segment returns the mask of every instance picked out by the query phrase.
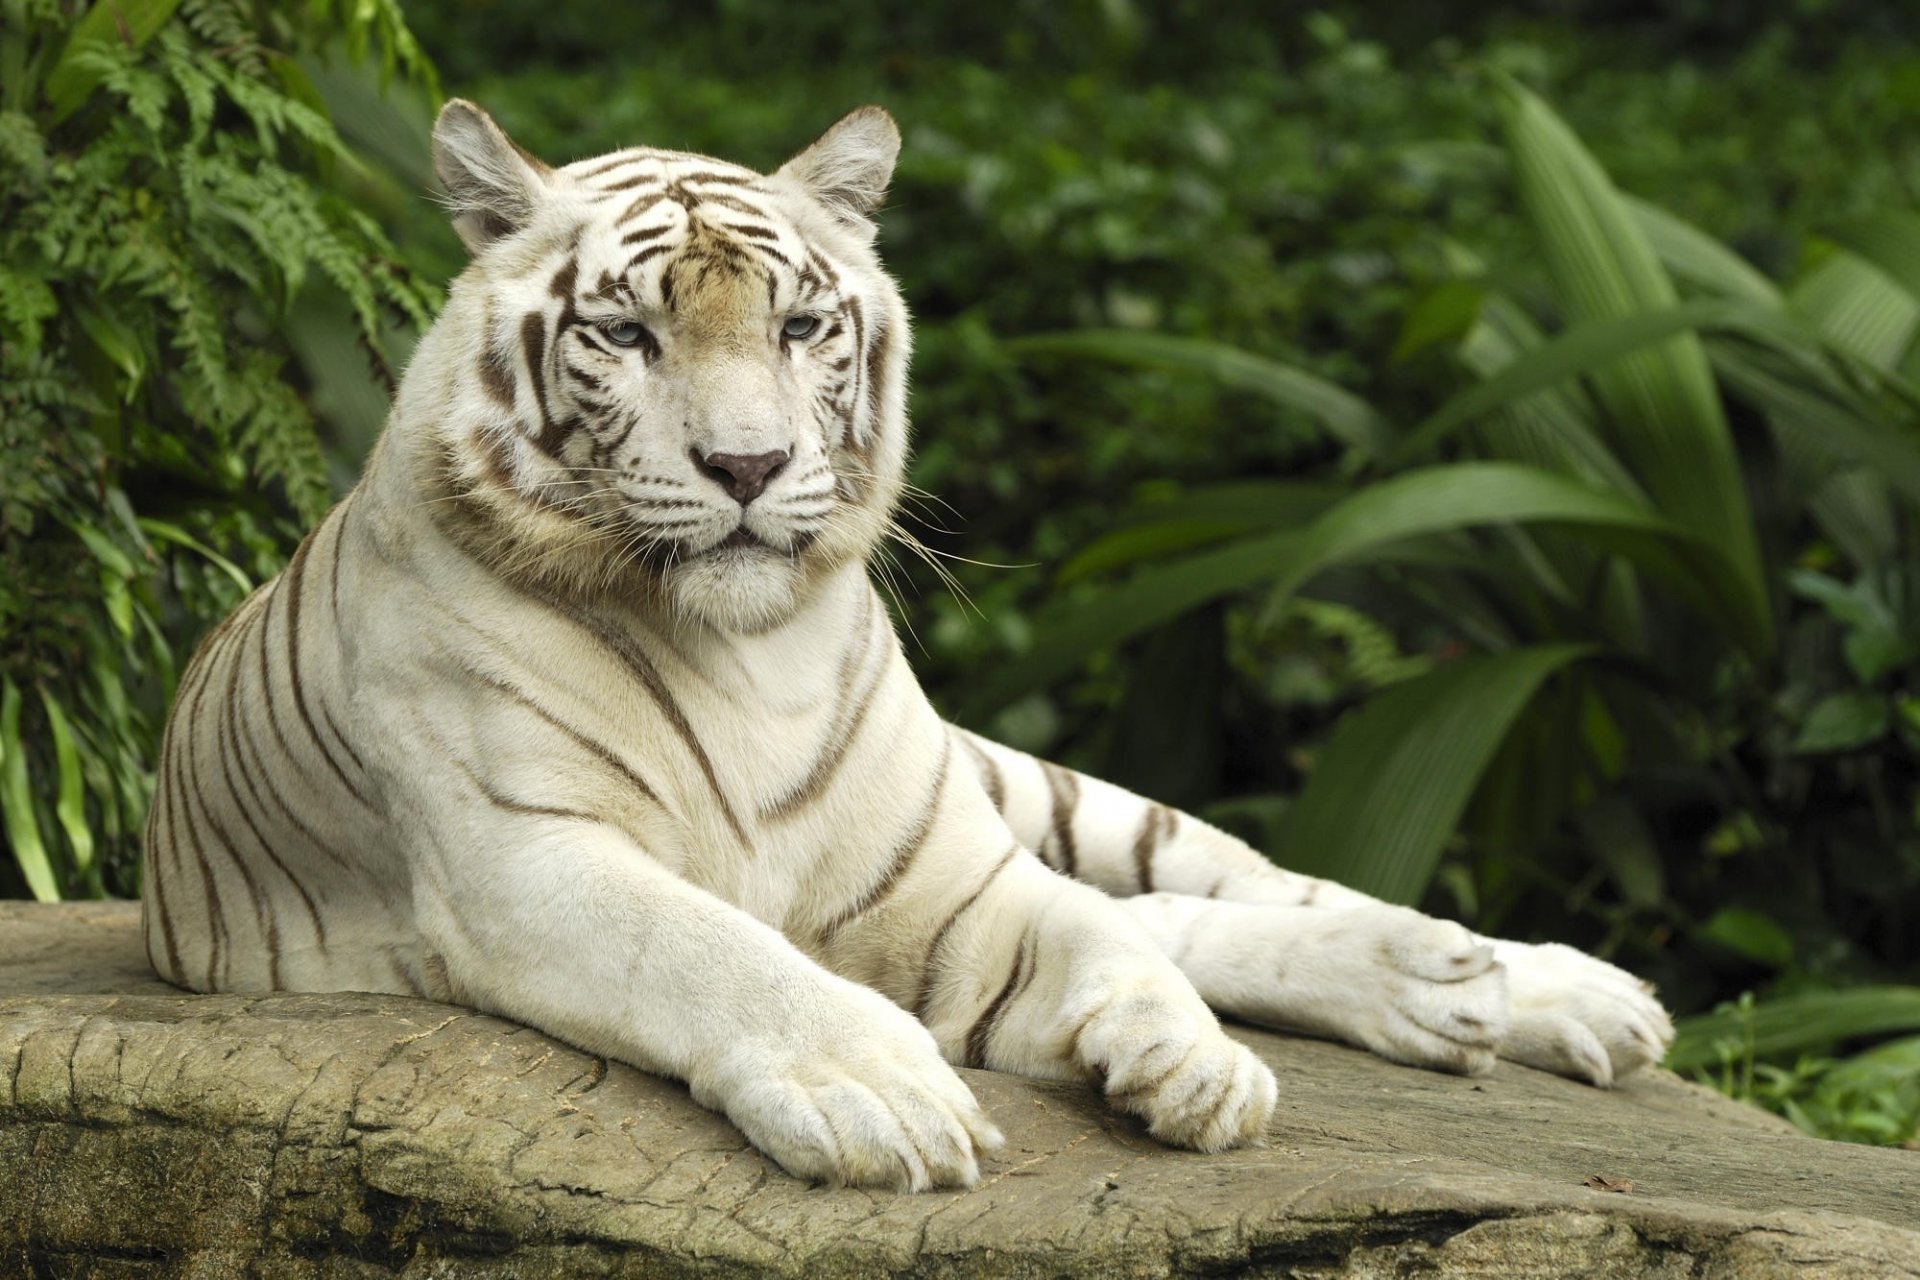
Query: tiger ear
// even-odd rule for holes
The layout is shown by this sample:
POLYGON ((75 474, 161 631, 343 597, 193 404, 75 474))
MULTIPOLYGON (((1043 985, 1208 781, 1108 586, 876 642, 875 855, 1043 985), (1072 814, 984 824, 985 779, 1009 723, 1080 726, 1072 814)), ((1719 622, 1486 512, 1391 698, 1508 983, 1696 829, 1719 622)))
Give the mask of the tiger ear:
POLYGON ((476 254, 494 240, 520 229, 530 221, 544 193, 552 169, 514 143, 484 110, 467 100, 450 99, 440 111, 433 130, 432 151, 435 170, 445 188, 454 228, 470 251, 476 254))
POLYGON ((855 109, 781 167, 776 176, 791 178, 844 221, 856 227, 872 230, 865 218, 883 202, 902 142, 896 123, 883 108, 869 105, 855 109))

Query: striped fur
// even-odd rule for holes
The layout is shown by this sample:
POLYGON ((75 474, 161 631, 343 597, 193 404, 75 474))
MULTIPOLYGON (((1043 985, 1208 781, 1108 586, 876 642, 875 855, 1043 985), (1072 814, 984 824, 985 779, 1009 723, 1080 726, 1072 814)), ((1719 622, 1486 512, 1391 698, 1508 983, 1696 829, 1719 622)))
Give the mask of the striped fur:
POLYGON ((865 570, 902 486, 907 315, 870 242, 899 137, 882 111, 857 111, 772 176, 681 153, 636 149, 553 169, 518 150, 477 107, 454 101, 435 126, 436 161, 473 260, 416 355, 360 484, 302 544, 288 566, 209 636, 183 678, 166 734, 148 835, 144 927, 150 961, 169 981, 201 991, 365 989, 458 1001, 524 1021, 594 1051, 680 1078, 799 1176, 908 1188, 970 1183, 997 1135, 951 1064, 1093 1080, 1165 1141, 1212 1150, 1257 1139, 1275 1107, 1276 1082, 1206 1007, 1346 1038, 1408 1062, 1475 1071, 1498 1052, 1603 1082, 1661 1051, 1665 1016, 1623 973, 1564 949, 1515 948, 1285 872, 1196 819, 945 725, 920 691, 865 570))

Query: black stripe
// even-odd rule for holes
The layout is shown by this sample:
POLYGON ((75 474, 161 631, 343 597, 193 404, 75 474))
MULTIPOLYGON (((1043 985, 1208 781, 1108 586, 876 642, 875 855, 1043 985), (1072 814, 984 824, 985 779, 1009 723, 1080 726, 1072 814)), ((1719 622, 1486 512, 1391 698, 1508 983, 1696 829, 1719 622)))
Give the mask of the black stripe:
POLYGON ((320 733, 305 690, 300 655, 301 618, 305 565, 316 535, 309 535, 296 550, 287 568, 287 667, 297 710, 314 746, 350 795, 371 812, 378 812, 377 807, 349 776, 320 733))
POLYGON ((1030 930, 1022 939, 1014 964, 1010 970, 1007 981, 998 994, 984 1009, 971 1028, 965 1040, 964 1064, 984 1068, 989 1043, 999 1021, 1011 1003, 1032 981, 1037 969, 1037 943, 1034 935, 1030 930))
MULTIPOLYGON (((807 775, 787 794, 760 811, 763 819, 784 819, 822 796, 850 753, 890 671, 892 653, 883 652, 875 673, 849 716, 836 715, 836 721, 807 775)), ((863 640, 873 631, 870 611, 865 617, 863 640)), ((864 642, 858 652, 863 660, 870 645, 864 642)))
POLYGON ((869 414, 869 426, 872 436, 877 439, 883 425, 883 386, 886 370, 886 361, 892 342, 891 327, 882 321, 875 324, 866 353, 866 380, 869 414))
POLYGON ((1070 771, 1042 759, 1039 763, 1048 785, 1051 797, 1051 827, 1048 839, 1060 860, 1059 869, 1070 876, 1076 872, 1077 850, 1073 827, 1074 810, 1078 802, 1078 785, 1075 777, 1070 771))
POLYGON ((961 735, 961 741, 972 757, 989 798, 997 810, 1004 814, 1006 795, 1003 775, 996 761, 963 730, 949 730, 961 735))
POLYGON ((630 273, 635 269, 654 258, 674 251, 677 246, 665 244, 652 244, 633 255, 628 261, 624 269, 624 273, 630 273))
POLYGON ((602 158, 602 162, 594 167, 572 176, 577 180, 583 181, 604 175, 627 164, 642 162, 649 158, 644 154, 637 155, 623 152, 602 158))
POLYGON ((525 816, 546 816, 594 824, 602 822, 600 818, 582 811, 537 805, 517 800, 497 790, 477 773, 468 762, 451 752, 436 736, 436 743, 463 774, 474 789, 493 805, 505 811, 525 816))
POLYGON ((674 223, 668 223, 653 227, 641 228, 628 233, 622 237, 621 242, 622 246, 654 240, 674 230, 674 223))
MULTIPOLYGON (((314 851, 344 869, 354 869, 349 861, 329 846, 293 808, 282 787, 268 787, 263 794, 271 798, 285 820, 300 833, 314 851)), ((239 731, 235 741, 253 755, 253 763, 262 775, 271 778, 276 772, 268 766, 259 744, 254 737, 251 716, 240 716, 238 720, 239 731)), ((262 613, 260 632, 262 653, 261 674, 263 689, 260 700, 267 708, 269 721, 275 720, 274 704, 275 700, 264 659, 266 636, 271 620, 270 601, 262 613)), ((286 749, 283 738, 280 743, 283 753, 286 749)))
POLYGON ((236 772, 255 806, 260 806, 259 790, 240 750, 234 722, 246 713, 238 698, 238 687, 241 664, 237 659, 229 663, 227 688, 220 723, 220 757, 223 770, 228 776, 229 799, 252 835, 261 852, 293 886, 305 905, 315 932, 317 945, 324 949, 326 942, 326 931, 315 902, 305 885, 292 871, 264 836, 245 798, 232 787, 231 776, 236 772))
POLYGON ((543 586, 522 584, 521 591, 594 636, 634 675, 694 759, 703 776, 731 832, 745 849, 753 848, 733 806, 722 789, 710 757, 649 657, 631 634, 610 625, 593 613, 568 607, 568 603, 543 586))
POLYGON ((523 352, 540 421, 540 430, 533 440, 535 445, 551 457, 558 458, 568 430, 568 424, 555 421, 549 408, 545 372, 547 336, 545 314, 536 311, 527 313, 523 318, 520 327, 523 352))
POLYGON ((651 183, 661 183, 660 176, 653 174, 640 174, 620 181, 595 188, 597 194, 610 195, 629 190, 651 183))
MULTIPOLYGON (((204 841, 187 801, 187 782, 182 773, 194 770, 194 746, 200 705, 220 656, 230 650, 237 634, 231 614, 201 645, 176 691, 168 738, 176 724, 180 737, 165 745, 160 788, 165 797, 169 829, 168 843, 175 855, 175 864, 184 868, 185 853, 179 830, 184 824, 186 840, 200 873, 209 924, 208 973, 205 990, 219 990, 219 967, 228 933, 224 916, 224 906, 210 868, 204 841)), ((196 793, 199 789, 196 775, 192 784, 196 793)))
MULTIPOLYGON (((339 594, 340 588, 340 570, 348 518, 347 511, 352 498, 351 493, 334 509, 338 516, 338 526, 336 530, 330 572, 330 608, 337 629, 342 619, 339 594)), ((356 754, 355 763, 360 763, 356 754)))
MULTIPOLYGON (((181 763, 177 758, 166 771, 165 784, 168 791, 169 811, 184 823, 188 844, 200 874, 208 921, 208 963, 204 991, 217 991, 221 989, 218 975, 227 934, 223 905, 204 850, 204 842, 193 815, 186 805, 181 763)), ((183 728, 189 738, 193 734, 190 720, 183 728)))
POLYGON ((512 684, 464 663, 460 663, 461 670, 471 678, 504 695, 537 716, 620 775, 650 802, 667 808, 658 794, 647 782, 608 747, 578 730, 538 703, 534 699, 512 684))
MULTIPOLYGON (((864 356, 867 350, 864 310, 857 296, 846 299, 846 310, 851 322, 855 351, 864 356)), ((853 429, 852 414, 857 412, 862 402, 862 394, 865 384, 865 371, 864 366, 855 369, 855 383, 850 400, 850 412, 846 426, 847 434, 852 435, 853 429)), ((831 329, 825 338, 834 336, 831 329)))
MULTIPOLYGON (((210 669, 208 678, 199 683, 186 710, 189 732, 185 745, 185 763, 189 776, 183 783, 183 798, 198 803, 202 816, 222 850, 238 869, 256 913, 256 923, 265 937, 269 953, 270 985, 279 989, 279 939, 277 922, 251 869, 237 851, 237 843, 208 802, 201 782, 198 755, 198 735, 190 731, 200 720, 205 695, 213 680, 210 669)), ((222 736, 231 708, 230 703, 219 708, 214 733, 217 752, 224 740, 222 736)), ((232 798, 231 774, 222 755, 217 761, 228 798, 232 798)), ((239 664, 229 660, 230 684, 232 672, 237 672, 239 664)), ((183 811, 192 827, 192 812, 189 804, 183 811)), ((232 659, 231 645, 222 649, 223 656, 232 659)), ((202 852, 203 874, 210 873, 202 852)))
POLYGON ((978 900, 995 879, 1014 859, 1022 847, 1016 842, 1001 858, 976 887, 953 911, 934 934, 922 966, 922 982, 913 1010, 915 1016, 925 1021, 932 995, 937 971, 936 963, 947 936, 955 924, 978 900))
POLYGON ((1147 810, 1133 846, 1133 859, 1139 890, 1143 895, 1154 892, 1153 858, 1161 844, 1173 831, 1176 820, 1172 811, 1162 804, 1152 804, 1147 810))
POLYGON ((691 183, 714 183, 739 186, 750 186, 756 179, 753 175, 725 173, 714 171, 702 170, 679 175, 674 180, 676 185, 691 183))
POLYGON ((510 410, 515 408, 517 401, 515 384, 511 366, 501 351, 489 305, 482 331, 481 351, 478 366, 481 385, 491 399, 500 407, 510 410))
POLYGON ((941 808, 951 757, 951 740, 950 736, 943 750, 922 816, 908 835, 895 849, 882 876, 822 930, 823 945, 830 945, 839 931, 856 918, 875 908, 894 891, 926 844, 941 808))

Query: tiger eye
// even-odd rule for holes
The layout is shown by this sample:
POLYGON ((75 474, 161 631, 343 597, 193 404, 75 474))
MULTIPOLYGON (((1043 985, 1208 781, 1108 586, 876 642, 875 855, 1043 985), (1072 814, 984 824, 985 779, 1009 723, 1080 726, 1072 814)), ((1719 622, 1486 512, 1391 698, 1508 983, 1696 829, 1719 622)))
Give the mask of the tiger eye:
POLYGON ((641 342, 645 331, 641 324, 627 319, 615 319, 604 323, 600 327, 601 331, 608 340, 621 347, 631 347, 641 342))
POLYGON ((799 340, 809 337, 819 328, 820 318, 814 315, 797 315, 787 319, 782 328, 782 335, 788 339, 799 340))

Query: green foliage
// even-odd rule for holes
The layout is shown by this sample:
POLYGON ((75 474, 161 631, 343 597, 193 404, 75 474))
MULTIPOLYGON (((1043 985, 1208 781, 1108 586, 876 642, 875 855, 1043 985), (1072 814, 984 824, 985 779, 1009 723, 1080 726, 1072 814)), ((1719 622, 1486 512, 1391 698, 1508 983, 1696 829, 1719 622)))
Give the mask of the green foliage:
POLYGON ((365 165, 340 141, 294 52, 343 44, 417 77, 431 75, 391 1, 269 6, 234 0, 107 0, 82 10, 53 0, 8 0, 0 51, 0 636, 0 795, 10 866, 37 898, 132 891, 161 713, 191 644, 259 578, 275 572, 292 540, 328 506, 331 492, 316 415, 289 346, 289 315, 302 298, 337 298, 352 334, 373 353, 395 327, 424 325, 436 301, 340 185, 365 165))
MULTIPOLYGON (((518 0, 411 0, 408 14, 446 68, 533 149, 556 161, 647 141, 773 166, 855 103, 885 102, 907 135, 882 240, 916 312, 915 404, 922 531, 979 604, 979 617, 930 586, 902 604, 928 689, 985 730, 1209 815, 1268 847, 1451 908, 1488 930, 1580 941, 1653 974, 1683 1011, 1759 986, 1776 999, 1848 984, 1911 985, 1920 969, 1920 584, 1912 569, 1920 473, 1912 205, 1920 157, 1920 69, 1913 15, 1872 1, 1554 7, 1383 4, 1282 16, 1246 0, 1019 0, 1012 6, 550 6, 518 0), (1380 800, 1365 763, 1411 723, 1410 762, 1473 715, 1449 769, 1409 768, 1371 843, 1342 814, 1380 800), (1545 90, 1570 130, 1481 69, 1545 90), (1395 484, 1426 485, 1427 507, 1394 507, 1395 484)), ((450 276, 462 258, 425 191, 430 76, 392 5, 0 1, 0 626, 0 811, 14 862, 0 859, 0 891, 126 892, 159 709, 190 641, 278 559, 304 516, 353 475, 385 405, 368 354, 397 355, 425 297, 413 275, 450 276), (350 66, 356 44, 420 91, 350 66), (42 224, 72 229, 50 256, 42 224)), ((1749 1096, 1793 1101, 1821 1131, 1897 1136, 1911 1093, 1882 1087, 1904 1057, 1852 1073, 1850 1034, 1770 1051, 1800 1066, 1748 1062, 1749 1096)))
POLYGON ((1669 1063, 1730 1096, 1776 1112, 1813 1135, 1874 1144, 1914 1144, 1920 1137, 1920 1036, 1906 1035, 1838 1060, 1822 1053, 1842 1038, 1920 1026, 1920 988, 1863 988, 1850 991, 1777 999, 1761 1007, 1749 992, 1707 1015, 1683 1022, 1669 1063), (1765 1060, 1768 1056, 1792 1062, 1789 1067, 1765 1060))
MULTIPOLYGON (((1547 270, 1526 301, 1566 326, 1553 338, 1465 252, 1443 314, 1416 306, 1398 348, 1452 352, 1469 385, 1383 450, 1313 406, 1336 405, 1345 422, 1384 420, 1343 400, 1302 398, 1305 374, 1224 349, 1181 363, 1311 413, 1352 490, 1277 531, 1218 522, 1196 555, 1190 520, 1130 526, 1128 554, 1097 559, 1132 576, 1093 575, 1036 615, 1020 652, 974 682, 974 719, 1043 689, 1120 643, 1257 588, 1262 603, 1326 589, 1330 568, 1350 567, 1334 591, 1382 620, 1409 620, 1462 657, 1370 697, 1340 721, 1288 809, 1259 832, 1278 861, 1410 902, 1431 889, 1450 840, 1461 856, 1444 886, 1490 930, 1540 908, 1539 879, 1566 877, 1559 909, 1605 921, 1610 945, 1649 950, 1660 941, 1682 988, 1731 965, 1813 982, 1912 970, 1920 905, 1920 627, 1912 562, 1920 401, 1905 378, 1920 292, 1869 262, 1898 263, 1915 224, 1890 215, 1850 223, 1840 239, 1862 252, 1779 290, 1679 219, 1621 197, 1581 144, 1535 95, 1499 78, 1494 86, 1516 180, 1547 270), (1732 416, 1751 423, 1744 458, 1737 453, 1732 416), (1682 302, 1675 277, 1704 296, 1682 302)), ((1911 988, 1865 988, 1762 1004, 1752 1052, 1780 1054, 1914 1026, 1911 988)), ((1094 331, 1010 342, 1016 354, 1138 364, 1156 340, 1094 331)), ((1831 1064, 1768 1076, 1806 1124, 1859 1091, 1831 1064)), ((1692 1026, 1674 1061, 1695 1064, 1716 1033, 1713 1019, 1692 1026)), ((1861 1101, 1876 1118, 1829 1126, 1879 1137, 1912 1131, 1861 1101)))

